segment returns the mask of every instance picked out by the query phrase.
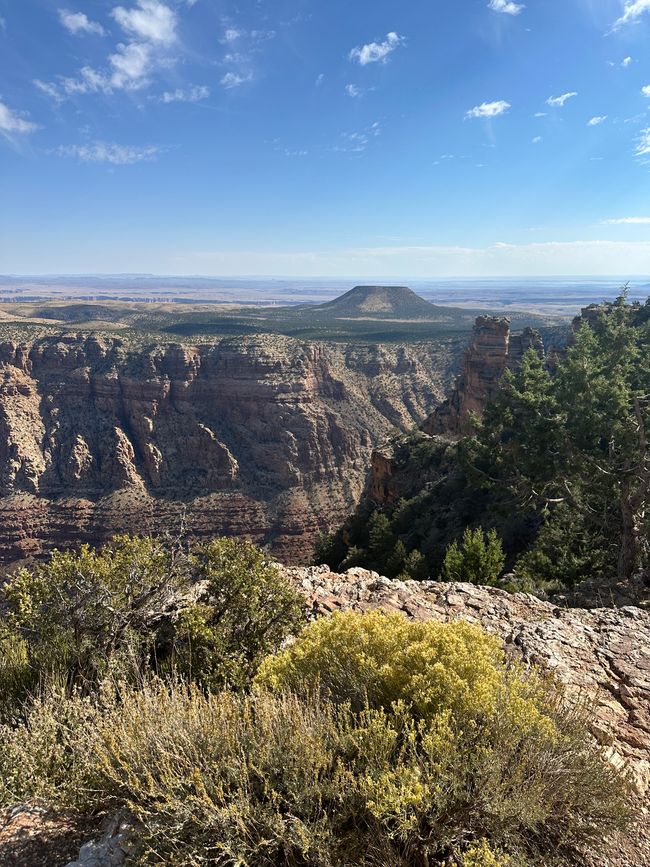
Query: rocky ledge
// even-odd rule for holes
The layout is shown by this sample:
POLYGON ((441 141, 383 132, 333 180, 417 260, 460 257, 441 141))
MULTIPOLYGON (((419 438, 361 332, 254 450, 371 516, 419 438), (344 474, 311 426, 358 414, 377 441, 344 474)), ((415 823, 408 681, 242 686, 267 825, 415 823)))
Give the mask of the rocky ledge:
POLYGON ((614 763, 628 765, 640 793, 650 792, 650 612, 634 607, 592 609, 562 608, 527 594, 510 594, 498 589, 473 585, 391 580, 364 569, 354 568, 343 574, 332 573, 326 566, 300 568, 284 568, 285 574, 306 597, 308 606, 316 617, 342 610, 366 610, 376 608, 399 612, 413 619, 450 621, 459 618, 478 623, 502 638, 508 651, 528 664, 537 664, 553 670, 572 695, 588 698, 594 702, 594 735, 606 747, 614 763))

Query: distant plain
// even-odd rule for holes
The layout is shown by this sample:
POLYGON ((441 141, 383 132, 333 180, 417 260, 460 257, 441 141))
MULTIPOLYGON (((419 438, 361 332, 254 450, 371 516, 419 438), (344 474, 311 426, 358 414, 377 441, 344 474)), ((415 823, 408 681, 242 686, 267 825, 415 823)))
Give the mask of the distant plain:
POLYGON ((414 342, 459 336, 469 331, 477 314, 488 312, 511 317, 515 330, 529 325, 545 331, 565 327, 568 319, 586 305, 615 297, 626 284, 631 300, 645 300, 650 293, 650 277, 632 279, 618 278, 497 279, 471 280, 399 281, 436 306, 431 317, 355 315, 351 316, 331 308, 327 304, 352 288, 359 281, 332 279, 161 277, 150 275, 56 275, 52 276, 0 276, 0 333, 8 338, 61 331, 94 331, 118 333, 132 338, 180 341, 220 338, 261 332, 274 333, 310 341, 414 342))

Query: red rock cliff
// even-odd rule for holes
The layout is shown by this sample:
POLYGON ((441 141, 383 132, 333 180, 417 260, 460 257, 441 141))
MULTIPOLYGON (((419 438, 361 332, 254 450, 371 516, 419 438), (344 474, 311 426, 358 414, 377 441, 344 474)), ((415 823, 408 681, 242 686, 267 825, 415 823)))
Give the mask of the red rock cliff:
POLYGON ((308 558, 316 532, 337 526, 354 507, 362 489, 373 446, 396 427, 404 430, 421 421, 439 401, 450 376, 452 353, 448 346, 356 346, 308 344, 277 336, 265 335, 224 340, 201 346, 169 345, 138 349, 117 339, 77 336, 47 337, 26 345, 0 344, 0 563, 40 554, 48 547, 102 541, 115 532, 173 530, 184 519, 189 531, 198 535, 241 534, 273 547, 278 554, 294 563, 308 558))

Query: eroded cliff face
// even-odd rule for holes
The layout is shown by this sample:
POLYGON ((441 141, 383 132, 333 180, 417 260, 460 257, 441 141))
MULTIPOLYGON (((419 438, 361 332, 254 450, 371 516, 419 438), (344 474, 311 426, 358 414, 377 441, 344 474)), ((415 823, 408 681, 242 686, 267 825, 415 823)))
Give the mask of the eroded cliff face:
POLYGON ((200 346, 163 345, 140 350, 119 340, 83 335, 40 339, 30 344, 0 344, 0 563, 42 554, 46 549, 88 541, 97 544, 118 531, 173 531, 183 520, 188 531, 195 535, 238 534, 272 546, 277 555, 296 563, 308 557, 317 531, 336 527, 356 504, 362 490, 373 446, 395 428, 405 430, 422 420, 440 400, 452 375, 454 352, 449 344, 410 346, 359 346, 308 344, 272 335, 227 339, 200 346))
POLYGON ((517 368, 528 348, 534 348, 541 356, 544 352, 542 337, 529 327, 519 334, 511 334, 510 319, 486 316, 477 317, 470 345, 465 352, 461 364, 461 371, 454 388, 447 400, 421 425, 424 432, 431 435, 441 434, 459 436, 468 431, 470 413, 480 414, 486 404, 496 393, 506 370, 517 368))

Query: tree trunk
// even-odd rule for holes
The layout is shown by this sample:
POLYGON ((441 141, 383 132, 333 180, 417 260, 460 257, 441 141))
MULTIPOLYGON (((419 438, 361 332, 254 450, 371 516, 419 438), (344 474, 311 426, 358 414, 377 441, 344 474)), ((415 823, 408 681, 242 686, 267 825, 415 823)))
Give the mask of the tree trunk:
POLYGON ((618 562, 618 578, 622 581, 627 581, 631 579, 639 561, 640 553, 638 516, 630 503, 629 496, 625 495, 622 499, 621 505, 622 523, 622 536, 618 562))

